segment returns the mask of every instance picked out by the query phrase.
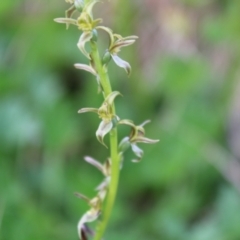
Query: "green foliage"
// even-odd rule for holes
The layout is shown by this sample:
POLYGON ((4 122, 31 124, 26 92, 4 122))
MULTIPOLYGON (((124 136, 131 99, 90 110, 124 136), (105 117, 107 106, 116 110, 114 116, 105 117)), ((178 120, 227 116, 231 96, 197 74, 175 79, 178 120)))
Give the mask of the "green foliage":
MULTIPOLYGON (((240 200, 239 193, 219 167, 222 157, 227 162, 231 159, 222 153, 229 152, 226 127, 233 91, 237 83, 238 65, 240 59, 238 1, 213 1, 181 0, 178 4, 184 9, 198 16, 198 25, 195 33, 197 37, 197 51, 192 55, 184 55, 173 53, 168 49, 161 49, 161 54, 157 52, 161 45, 152 41, 153 35, 146 36, 150 40, 132 48, 127 54, 123 48, 121 54, 132 63, 133 72, 130 80, 125 80, 124 73, 111 63, 110 75, 114 74, 114 88, 131 93, 116 103, 120 115, 141 122, 149 117, 154 121, 145 127, 148 135, 162 140, 158 145, 141 146, 144 150, 144 160, 136 166, 131 161, 125 161, 121 176, 118 196, 112 220, 105 238, 117 240, 123 239, 174 240, 240 240, 239 224, 240 200), (223 61, 217 71, 212 57, 217 51, 220 61, 223 54, 223 61), (157 57, 150 54, 144 60, 144 55, 153 44, 157 57), (125 110, 126 103, 129 109, 125 110)), ((95 193, 93 189, 99 182, 102 176, 83 161, 82 156, 90 153, 93 157, 105 159, 107 156, 104 148, 98 148, 99 144, 95 137, 89 137, 89 132, 98 127, 99 120, 87 114, 79 116, 76 111, 82 106, 101 106, 102 100, 100 96, 94 95, 97 91, 96 83, 89 74, 74 69, 73 63, 86 61, 71 43, 78 42, 79 34, 71 25, 66 35, 62 27, 51 20, 58 16, 65 5, 58 0, 47 4, 24 1, 1 1, 0 6, 0 149, 0 240, 77 239, 75 226, 80 214, 88 210, 85 204, 73 195, 77 190, 93 197, 95 193)), ((156 31, 156 20, 144 1, 111 1, 109 5, 117 18, 112 24, 125 36, 134 33, 143 39, 142 24, 148 24, 147 19, 151 20, 151 27, 156 31)), ((126 159, 132 159, 135 155, 128 150, 126 159)), ((195 28, 194 22, 189 21, 190 27, 195 28)))

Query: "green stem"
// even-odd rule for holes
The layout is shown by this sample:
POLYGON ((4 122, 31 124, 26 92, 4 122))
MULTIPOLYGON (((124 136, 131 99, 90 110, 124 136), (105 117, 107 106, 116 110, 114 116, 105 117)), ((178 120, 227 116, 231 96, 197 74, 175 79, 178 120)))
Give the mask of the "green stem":
MULTIPOLYGON (((117 132, 117 128, 115 128, 111 130, 110 135, 110 144, 111 168, 111 179, 109 188, 107 196, 106 203, 103 213, 103 219, 99 224, 94 240, 101 240, 106 228, 111 214, 115 199, 117 191, 119 178, 119 172, 120 168, 119 167, 118 144, 117 132)), ((97 46, 96 42, 91 41, 91 43, 92 57, 97 71, 99 75, 101 84, 104 92, 105 97, 109 95, 112 91, 111 85, 106 67, 103 66, 101 60, 97 46)), ((113 113, 115 116, 115 108, 113 104, 113 113)))

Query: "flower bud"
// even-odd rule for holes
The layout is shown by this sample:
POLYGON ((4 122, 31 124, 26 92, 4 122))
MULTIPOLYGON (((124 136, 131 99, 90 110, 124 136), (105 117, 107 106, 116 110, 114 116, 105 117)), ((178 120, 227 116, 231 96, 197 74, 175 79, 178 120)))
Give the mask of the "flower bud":
POLYGON ((119 120, 119 119, 116 115, 115 118, 114 116, 112 120, 113 126, 114 129, 117 125, 119 120))
POLYGON ((83 10, 84 4, 84 0, 75 0, 74 3, 75 8, 79 11, 81 12, 83 10))
POLYGON ((92 32, 92 39, 91 40, 95 42, 97 42, 98 38, 98 33, 96 29, 93 29, 92 32))
POLYGON ((102 64, 105 65, 103 64, 108 64, 112 57, 111 56, 110 52, 108 51, 106 51, 102 59, 102 64))

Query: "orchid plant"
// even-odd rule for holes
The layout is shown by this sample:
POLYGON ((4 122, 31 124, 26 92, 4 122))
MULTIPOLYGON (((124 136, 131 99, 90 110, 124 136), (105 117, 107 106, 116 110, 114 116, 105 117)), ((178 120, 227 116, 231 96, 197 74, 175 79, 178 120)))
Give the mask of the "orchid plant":
POLYGON ((99 0, 64 0, 72 6, 65 11, 65 17, 53 19, 57 22, 65 24, 68 29, 69 25, 74 25, 80 30, 81 34, 77 46, 82 54, 88 59, 89 64, 78 63, 74 65, 76 69, 84 70, 92 74, 96 79, 99 91, 103 96, 103 102, 99 108, 81 108, 78 113, 92 112, 97 114, 101 120, 98 128, 96 131, 96 137, 99 142, 108 149, 110 157, 103 164, 89 156, 85 157, 85 161, 97 168, 104 176, 103 180, 96 189, 97 193, 93 198, 89 198, 77 192, 76 196, 86 201, 90 208, 80 219, 78 223, 78 235, 81 240, 87 240, 90 236, 95 240, 101 240, 105 231, 111 214, 115 199, 117 190, 120 170, 121 170, 124 157, 124 152, 130 147, 137 158, 132 162, 139 162, 143 156, 143 150, 137 146, 137 143, 147 143, 151 144, 159 141, 145 137, 145 133, 144 126, 151 121, 148 120, 139 125, 135 125, 133 121, 126 119, 121 119, 116 113, 114 101, 117 96, 121 96, 120 92, 112 90, 111 84, 108 73, 108 63, 112 60, 120 67, 124 69, 129 77, 131 71, 131 67, 129 63, 119 57, 120 48, 126 47, 134 43, 138 37, 134 36, 123 37, 113 32, 110 28, 101 25, 103 19, 94 19, 92 11, 96 4, 100 2, 99 0), (97 44, 98 40, 98 31, 104 31, 109 37, 109 45, 102 57, 100 55, 97 44), (126 125, 131 128, 130 135, 123 138, 118 144, 118 136, 117 131, 118 125, 126 125), (91 230, 86 223, 98 220, 100 215, 102 216, 96 231, 91 230), (109 133, 110 142, 108 147, 104 142, 104 137, 109 133), (85 48, 86 44, 90 44, 90 52, 85 48), (73 14, 78 16, 72 19, 73 14))

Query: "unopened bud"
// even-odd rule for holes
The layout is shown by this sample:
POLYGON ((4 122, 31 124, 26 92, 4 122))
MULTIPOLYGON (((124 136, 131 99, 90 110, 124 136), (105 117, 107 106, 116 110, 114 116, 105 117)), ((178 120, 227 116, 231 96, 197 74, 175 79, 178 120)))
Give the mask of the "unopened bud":
POLYGON ((83 10, 84 4, 84 0, 75 0, 74 3, 75 8, 79 11, 81 12, 83 10))
POLYGON ((119 119, 120 118, 116 116, 112 119, 113 127, 114 128, 117 126, 119 119))
POLYGON ((103 64, 108 64, 112 57, 111 56, 110 52, 108 51, 106 51, 102 59, 102 64, 105 65, 103 64))
POLYGON ((98 38, 98 33, 96 29, 93 29, 92 32, 92 39, 91 40, 95 42, 97 42, 98 38))

